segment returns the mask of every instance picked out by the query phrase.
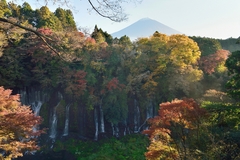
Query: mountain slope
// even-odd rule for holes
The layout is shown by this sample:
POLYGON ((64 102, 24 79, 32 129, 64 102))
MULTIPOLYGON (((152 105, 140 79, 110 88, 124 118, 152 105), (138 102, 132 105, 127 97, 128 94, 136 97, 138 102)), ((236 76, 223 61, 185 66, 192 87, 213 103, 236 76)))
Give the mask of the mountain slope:
POLYGON ((126 35, 132 40, 133 40, 140 37, 148 37, 152 35, 155 31, 169 35, 174 34, 180 34, 182 33, 165 25, 155 20, 153 20, 149 18, 143 18, 129 26, 117 32, 111 34, 114 38, 117 37, 119 38, 125 35, 126 35))

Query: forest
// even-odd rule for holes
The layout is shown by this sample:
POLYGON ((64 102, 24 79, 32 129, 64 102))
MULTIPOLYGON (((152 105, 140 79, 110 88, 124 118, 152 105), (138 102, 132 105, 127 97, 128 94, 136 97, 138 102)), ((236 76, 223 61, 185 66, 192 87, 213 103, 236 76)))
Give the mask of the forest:
POLYGON ((34 11, 26 1, 21 5, 1 0, 0 5, 0 159, 49 159, 108 160, 145 160, 213 160, 217 159, 228 160, 235 160, 240 159, 240 115, 240 47, 238 39, 230 38, 225 40, 194 36, 190 37, 183 34, 167 35, 157 32, 153 33, 150 37, 142 37, 132 42, 126 35, 120 38, 113 37, 96 25, 93 32, 88 34, 79 31, 71 10, 58 8, 52 13, 46 5, 34 11))

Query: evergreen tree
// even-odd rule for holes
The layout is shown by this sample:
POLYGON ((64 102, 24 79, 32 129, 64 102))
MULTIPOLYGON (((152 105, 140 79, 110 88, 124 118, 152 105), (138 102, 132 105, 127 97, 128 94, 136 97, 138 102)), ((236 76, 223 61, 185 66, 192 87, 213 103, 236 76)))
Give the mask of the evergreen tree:
POLYGON ((22 18, 23 16, 24 18, 24 19, 28 20, 30 23, 30 19, 31 21, 34 15, 34 13, 29 3, 25 2, 24 2, 20 10, 22 18))
POLYGON ((37 27, 40 28, 49 28, 56 31, 62 31, 63 29, 61 21, 50 11, 48 7, 44 6, 39 9, 41 10, 37 10, 37 20, 38 18, 37 27))
POLYGON ((197 43, 199 47, 201 52, 201 56, 206 56, 212 54, 213 54, 218 50, 222 49, 222 47, 220 43, 217 39, 202 37, 196 37, 194 36, 189 38, 193 39, 196 43, 197 41, 197 43))
POLYGON ((119 39, 119 44, 126 46, 131 46, 132 44, 132 43, 129 37, 125 35, 123 36, 119 39))
POLYGON ((237 99, 238 101, 240 98, 240 51, 236 51, 235 53, 234 51, 226 61, 226 65, 228 69, 230 75, 232 75, 230 80, 228 81, 226 85, 228 94, 237 99))
POLYGON ((64 30, 74 31, 78 30, 76 28, 76 26, 73 16, 72 12, 69 10, 65 10, 61 8, 57 8, 55 12, 55 16, 59 19, 62 24, 62 28, 63 26, 64 30))
POLYGON ((11 2, 11 3, 8 4, 12 14, 11 15, 11 16, 16 18, 20 20, 21 20, 21 13, 20 9, 21 11, 21 6, 19 5, 17 5, 11 2))

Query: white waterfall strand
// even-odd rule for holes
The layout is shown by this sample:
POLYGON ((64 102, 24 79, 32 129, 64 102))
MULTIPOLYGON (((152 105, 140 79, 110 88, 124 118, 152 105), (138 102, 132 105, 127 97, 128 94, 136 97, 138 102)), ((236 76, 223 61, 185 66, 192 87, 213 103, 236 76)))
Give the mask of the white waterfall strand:
POLYGON ((69 111, 71 104, 68 104, 66 107, 66 114, 65 125, 64 129, 63 136, 68 136, 69 130, 69 111))

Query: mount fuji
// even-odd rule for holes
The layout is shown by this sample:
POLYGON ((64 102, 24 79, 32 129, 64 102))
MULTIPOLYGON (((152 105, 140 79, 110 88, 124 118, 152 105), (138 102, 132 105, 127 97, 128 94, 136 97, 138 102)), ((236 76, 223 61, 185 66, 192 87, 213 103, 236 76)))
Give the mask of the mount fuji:
POLYGON ((166 34, 167 35, 178 34, 182 34, 182 33, 176 30, 161 23, 155 20, 148 18, 145 18, 141 19, 127 27, 119 31, 115 32, 111 34, 114 39, 115 37, 119 38, 125 35, 129 37, 132 40, 134 40, 141 37, 148 37, 152 35, 153 35, 154 32, 157 31, 160 33, 166 34))

